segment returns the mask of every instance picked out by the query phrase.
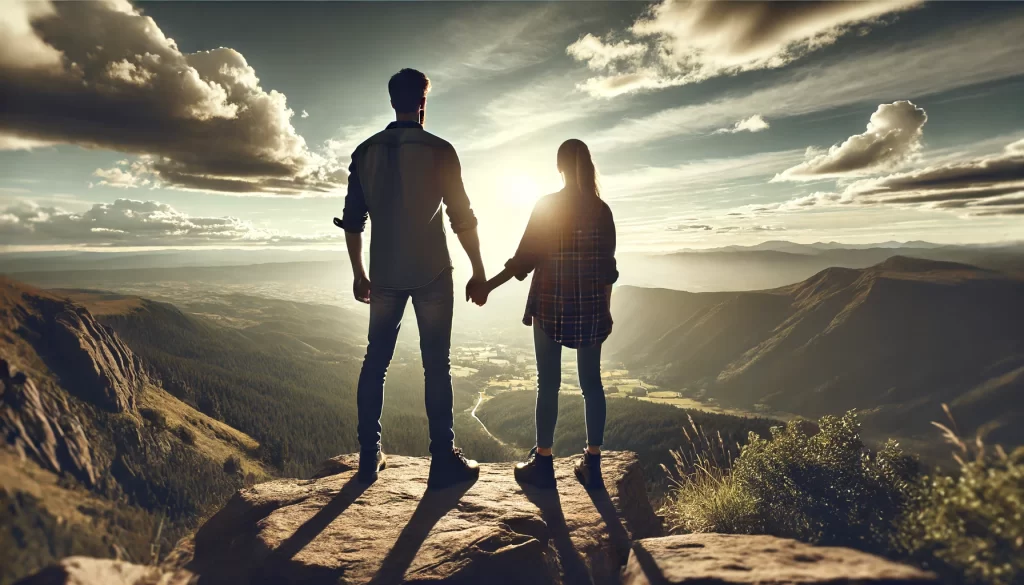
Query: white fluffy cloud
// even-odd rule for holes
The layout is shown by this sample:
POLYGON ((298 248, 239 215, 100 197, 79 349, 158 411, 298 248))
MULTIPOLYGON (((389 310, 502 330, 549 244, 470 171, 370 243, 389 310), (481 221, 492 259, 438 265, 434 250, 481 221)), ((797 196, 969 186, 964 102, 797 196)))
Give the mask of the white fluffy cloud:
POLYGON ((813 2, 770 2, 766 1, 732 2, 662 0, 635 22, 629 30, 612 32, 604 40, 589 33, 568 48, 569 54, 592 69, 604 72, 579 86, 595 96, 609 97, 631 92, 698 82, 713 77, 760 69, 778 68, 820 48, 833 44, 837 39, 855 28, 879 22, 882 17, 918 6, 922 0, 893 0, 858 2, 819 1, 813 2))
POLYGON ((839 177, 891 169, 907 161, 920 151, 924 125, 928 120, 926 112, 909 101, 899 101, 880 105, 871 116, 865 132, 851 137, 842 143, 834 145, 824 152, 814 149, 808 149, 808 157, 806 161, 782 172, 772 180, 815 180, 826 177, 839 177))
POLYGON ((1019 140, 1006 146, 1001 153, 959 162, 952 162, 876 178, 859 180, 847 186, 843 196, 861 204, 881 204, 965 211, 974 215, 1024 215, 1024 140, 1019 140))
POLYGON ((332 192, 344 181, 344 171, 333 161, 311 151, 291 123, 292 114, 282 93, 263 90, 254 70, 240 53, 227 47, 184 55, 153 19, 142 14, 125 0, 103 0, 84 2, 6 0, 0 13, 0 91, 6 98, 0 114, 0 134, 23 141, 19 144, 66 143, 152 156, 147 167, 153 181, 165 186, 244 193, 289 195, 332 192))
POLYGON ((719 129, 713 132, 715 134, 746 132, 756 133, 766 130, 770 127, 767 121, 760 115, 754 115, 736 122, 733 126, 719 129))
POLYGON ((332 239, 330 235, 293 236, 257 227, 249 222, 233 217, 204 217, 190 216, 160 202, 119 199, 112 203, 97 203, 85 212, 77 213, 24 201, 0 210, 0 244, 7 245, 77 244, 123 246, 178 245, 213 243, 310 243, 332 239))

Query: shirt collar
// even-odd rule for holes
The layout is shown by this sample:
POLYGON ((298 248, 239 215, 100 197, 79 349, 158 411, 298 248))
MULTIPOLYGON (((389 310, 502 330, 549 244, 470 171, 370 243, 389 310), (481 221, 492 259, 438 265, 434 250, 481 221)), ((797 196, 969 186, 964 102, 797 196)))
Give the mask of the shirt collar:
POLYGON ((394 121, 387 125, 387 129, 402 128, 412 128, 423 129, 422 125, 417 122, 413 121, 394 121))

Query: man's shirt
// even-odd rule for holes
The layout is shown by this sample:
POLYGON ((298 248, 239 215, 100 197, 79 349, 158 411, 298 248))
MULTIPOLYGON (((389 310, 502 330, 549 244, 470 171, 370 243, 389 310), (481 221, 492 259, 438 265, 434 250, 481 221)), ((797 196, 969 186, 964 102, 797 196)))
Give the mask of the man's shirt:
POLYGON ((585 347, 603 342, 612 331, 608 289, 619 277, 615 260, 616 236, 614 222, 610 209, 601 199, 566 189, 543 198, 536 204, 517 252, 505 265, 521 281, 534 270, 523 323, 527 325, 537 324, 553 340, 569 348, 585 347))
POLYGON ((461 179, 461 166, 455 149, 446 141, 424 130, 420 124, 413 122, 393 122, 384 130, 359 145, 353 153, 342 221, 343 230, 358 233, 363 232, 368 216, 373 225, 370 247, 370 281, 375 288, 414 289, 428 284, 452 265, 447 245, 442 213, 443 202, 454 233, 475 229, 477 222, 461 179))

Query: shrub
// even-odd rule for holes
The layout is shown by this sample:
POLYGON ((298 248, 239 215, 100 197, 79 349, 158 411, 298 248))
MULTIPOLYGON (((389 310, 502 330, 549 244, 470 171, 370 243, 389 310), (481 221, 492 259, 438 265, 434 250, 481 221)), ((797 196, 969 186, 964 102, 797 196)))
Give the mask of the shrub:
POLYGON ((167 428, 167 419, 165 413, 156 409, 145 407, 139 409, 140 415, 157 429, 163 429, 167 428))
POLYGON ((174 431, 181 441, 187 445, 191 446, 196 444, 197 436, 195 432, 189 427, 183 424, 174 431))
POLYGON ((795 423, 773 428, 771 438, 765 440, 753 434, 730 470, 728 464, 696 464, 696 471, 682 478, 665 511, 666 516, 680 530, 771 534, 823 545, 846 546, 885 554, 893 549, 898 516, 915 492, 916 466, 892 441, 876 454, 869 453, 860 440, 856 415, 848 413, 842 417, 826 416, 819 421, 820 430, 814 434, 807 433, 808 425, 795 423))
POLYGON ((1000 448, 987 449, 979 436, 971 447, 957 435, 955 423, 950 415, 951 428, 936 424, 944 431, 947 440, 960 451, 953 456, 959 464, 958 474, 951 476, 938 474, 924 479, 922 492, 903 518, 900 537, 905 552, 931 568, 962 582, 1007 585, 1024 582, 1024 447, 1009 456, 1000 448))
POLYGON ((231 455, 226 458, 223 464, 223 470, 226 474, 233 475, 242 473, 242 465, 239 457, 235 455, 231 455))

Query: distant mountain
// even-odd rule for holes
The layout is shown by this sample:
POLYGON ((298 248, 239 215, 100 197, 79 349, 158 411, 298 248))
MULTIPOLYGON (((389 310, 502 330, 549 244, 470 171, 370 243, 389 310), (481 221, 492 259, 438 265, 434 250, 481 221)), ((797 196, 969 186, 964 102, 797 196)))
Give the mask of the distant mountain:
POLYGON ((657 287, 693 291, 759 290, 778 287, 808 278, 829 267, 866 268, 898 255, 931 260, 958 262, 996 270, 1024 274, 1024 244, 1011 244, 996 246, 941 246, 924 242, 889 242, 867 245, 850 245, 834 243, 801 244, 783 241, 771 241, 749 247, 734 246, 699 250, 685 250, 668 254, 627 254, 619 257, 623 283, 646 287, 657 287))
POLYGON ((609 355, 646 371, 659 382, 731 404, 816 417, 855 408, 864 411, 871 426, 880 432, 925 433, 931 420, 941 418, 940 403, 949 403, 965 432, 992 422, 992 438, 1011 444, 1024 443, 1024 291, 1024 279, 1018 276, 956 263, 897 256, 865 269, 829 268, 798 284, 762 291, 723 293, 693 293, 625 287, 616 290, 612 301, 616 330, 606 345, 609 355))
POLYGON ((0 452, 0 533, 23 535, 10 547, 4 546, 4 579, 14 578, 68 554, 120 555, 146 562, 155 551, 170 549, 199 519, 244 484, 246 473, 254 479, 265 476, 264 465, 252 458, 259 446, 248 436, 201 413, 167 393, 140 358, 112 330, 98 322, 87 309, 64 298, 0 277, 0 433, 4 438, 0 452))

